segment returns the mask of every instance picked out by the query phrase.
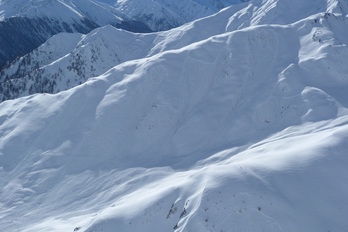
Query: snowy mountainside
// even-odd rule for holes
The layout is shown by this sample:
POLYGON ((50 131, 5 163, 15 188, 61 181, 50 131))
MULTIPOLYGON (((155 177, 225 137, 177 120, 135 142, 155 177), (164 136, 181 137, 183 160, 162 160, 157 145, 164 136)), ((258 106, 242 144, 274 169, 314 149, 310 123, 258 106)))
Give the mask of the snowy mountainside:
POLYGON ((112 6, 91 0, 57 0, 41 1, 37 0, 33 1, 23 0, 5 0, 0 2, 0 56, 0 67, 13 60, 18 56, 22 56, 36 48, 52 36, 61 32, 71 32, 87 33, 98 27, 110 24, 128 30, 142 32, 148 32, 151 30, 147 26, 140 22, 135 21, 126 17, 122 17, 112 6))
POLYGON ((264 1, 264 4, 260 4, 260 1, 250 1, 247 7, 246 7, 231 17, 227 30, 234 30, 252 26, 270 24, 278 24, 285 25, 290 24, 308 17, 313 16, 319 13, 332 13, 346 16, 348 13, 348 2, 345 0, 338 0, 330 1, 324 0, 308 1, 304 2, 300 0, 295 0, 292 2, 286 1, 272 0, 270 1, 264 1))
POLYGON ((121 16, 111 5, 105 4, 92 0, 51 0, 47 1, 33 0, 30 1, 26 0, 5 0, 0 3, 0 7, 1 11, 0 16, 0 21, 4 21, 7 19, 15 17, 23 17, 32 19, 39 18, 43 18, 56 21, 63 24, 64 22, 68 26, 74 23, 78 23, 81 19, 86 18, 93 22, 97 25, 102 26, 109 24, 116 26, 126 19, 121 16))
MULTIPOLYGON (((249 25, 253 26, 267 24, 269 20, 262 18, 272 14, 263 12, 266 4, 268 10, 278 12, 276 15, 283 15, 285 19, 290 18, 294 18, 293 12, 288 12, 285 1, 280 4, 275 1, 268 1, 265 5, 261 5, 256 2, 252 1, 248 5, 240 4, 227 8, 217 14, 186 24, 182 26, 168 31, 143 35, 139 34, 132 35, 125 31, 120 31, 111 27, 105 27, 94 31, 85 37, 90 41, 87 43, 84 38, 77 46, 74 41, 69 45, 64 44, 62 50, 67 51, 65 47, 71 47, 70 54, 67 52, 59 57, 50 60, 51 65, 40 65, 40 62, 36 62, 38 53, 35 51, 27 55, 1 71, 0 87, 2 90, 1 101, 35 93, 54 93, 71 88, 84 82, 89 78, 99 75, 116 65, 126 61, 156 54, 165 50, 176 49, 183 47, 191 43, 206 39, 213 35, 244 28, 249 25), (240 15, 251 15, 249 21, 240 15), (214 25, 208 31, 205 25, 214 25), (248 12, 251 9, 255 9, 252 13, 248 12), (132 50, 132 53, 127 52, 128 49, 132 50), (276 5, 280 7, 275 9, 276 5), (31 62, 26 62, 30 60, 34 60, 31 62)), ((307 12, 302 10, 307 5, 296 3, 298 14, 302 17, 301 12, 310 13, 316 13, 311 16, 315 22, 319 22, 320 27, 326 28, 337 24, 335 31, 338 27, 345 28, 345 21, 340 24, 336 14, 335 19, 328 19, 333 17, 330 12, 340 12, 345 16, 347 11, 343 12, 343 4, 333 4, 332 2, 318 1, 314 11, 307 12), (336 21, 330 26, 330 20, 336 21), (323 17, 323 12, 328 13, 323 17)), ((312 38, 321 39, 316 35, 321 33, 321 29, 316 30, 312 38)), ((43 50, 47 47, 49 50, 50 45, 43 44, 39 49, 43 50)), ((342 36, 343 42, 347 33, 341 32, 342 36)), ((283 24, 278 19, 274 18, 275 23, 283 24)), ((293 20, 286 20, 290 23, 293 20)), ((39 52, 40 55, 46 52, 39 52)), ((64 41, 68 40, 60 38, 64 41)))
MULTIPOLYGON (((274 23, 246 26, 242 18, 240 29, 227 31, 227 22, 237 23, 237 15, 248 9, 249 5, 230 14, 225 10, 209 18, 186 25, 181 28, 211 28, 212 34, 174 31, 164 32, 174 37, 166 40, 163 33, 136 37, 147 45, 154 41, 155 50, 150 46, 144 57, 120 63, 101 75, 71 89, 54 94, 38 94, 2 102, 0 108, 0 206, 1 230, 6 231, 170 231, 273 231, 277 232, 308 231, 344 231, 348 228, 347 215, 348 188, 345 183, 348 177, 348 102, 347 93, 348 81, 346 61, 348 57, 347 42, 347 15, 339 13, 317 12, 289 24, 274 23), (222 32, 209 24, 215 20, 226 23, 222 32)), ((274 1, 256 1, 250 2, 261 7, 274 1)), ((295 1, 281 0, 290 6, 295 1)), ((91 35, 81 38, 87 42, 91 35)))
POLYGON ((82 34, 76 33, 62 33, 55 35, 49 39, 41 46, 30 53, 20 58, 16 61, 12 63, 12 65, 7 68, 4 68, 2 71, 1 77, 5 79, 17 79, 26 75, 33 71, 36 68, 42 67, 47 65, 61 58, 70 52, 75 48, 82 37, 82 34))
POLYGON ((0 83, 0 87, 2 91, 1 100, 11 99, 36 93, 54 93, 71 88, 85 82, 88 78, 100 75, 116 65, 129 60, 146 56, 147 41, 145 37, 154 37, 140 34, 135 34, 125 31, 121 31, 111 26, 107 26, 96 29, 87 35, 75 34, 59 34, 51 38, 37 49, 15 62, 10 66, 2 70, 3 79, 0 83), (57 49, 56 56, 52 55, 52 49, 57 49), (53 42, 57 40, 65 42, 62 44, 53 42), (131 53, 127 52, 130 48, 133 52, 131 53), (76 38, 70 40, 66 37, 76 38), (43 54, 49 54, 44 57, 43 54))
MULTIPOLYGON (((148 34, 134 34, 126 31, 122 31, 110 26, 96 29, 85 36, 83 36, 79 42, 73 40, 68 44, 68 39, 66 34, 57 35, 53 37, 55 41, 64 41, 64 44, 59 43, 55 43, 49 40, 38 48, 20 59, 1 71, 2 80, 0 80, 0 87, 2 91, 0 99, 2 101, 36 93, 54 93, 71 88, 84 82, 89 78, 99 75, 116 65, 129 60, 150 56, 167 50, 176 49, 186 46, 191 43, 206 39, 211 36, 225 32, 225 29, 228 22, 228 16, 238 11, 243 5, 239 5, 232 8, 227 8, 216 15, 209 16, 168 31, 148 34), (54 49, 59 50, 59 44, 63 47, 60 52, 61 56, 52 56, 51 46, 54 45, 54 49), (206 24, 214 24, 214 27, 209 30, 205 30, 206 24), (48 59, 42 54, 49 54, 48 59), (70 47, 70 51, 66 49, 70 47)), ((80 38, 82 36, 78 35, 72 37, 80 38)))
POLYGON ((131 17, 136 20, 140 20, 148 25, 153 31, 166 30, 203 17, 213 14, 226 7, 248 1, 244 0, 194 0, 190 1, 170 0, 123 0, 115 2, 115 7, 121 12, 131 17))
POLYGON ((156 30, 166 30, 183 24, 193 20, 216 12, 222 8, 229 5, 238 3, 240 1, 226 1, 219 3, 219 7, 210 7, 217 4, 207 1, 200 1, 201 3, 192 5, 191 1, 180 1, 180 4, 166 4, 158 2, 153 7, 151 2, 147 4, 143 4, 145 1, 136 4, 132 1, 128 2, 122 2, 122 6, 118 3, 111 4, 107 1, 85 0, 51 0, 47 1, 33 0, 4 0, 0 2, 0 27, 1 31, 0 36, 0 68, 13 60, 18 56, 22 56, 36 48, 53 35, 62 32, 72 32, 87 33, 96 28, 101 26, 110 25, 130 31, 139 32, 148 32, 156 30), (189 17, 183 19, 184 12, 180 11, 181 15, 177 16, 178 12, 174 13, 176 5, 185 5, 186 9, 193 7, 189 17), (196 11, 197 5, 199 9, 210 9, 201 14, 201 10, 196 11), (146 13, 139 14, 146 9, 146 13))
POLYGON ((73 32, 86 33, 95 28, 98 27, 98 24, 89 19, 62 1, 53 1, 55 0, 46 1, 10 0, 12 1, 5 0, 0 2, 0 26, 1 30, 0 37, 0 67, 2 67, 8 62, 33 50, 52 36, 60 32, 73 32))
POLYGON ((60 32, 73 32, 86 33, 99 26, 88 19, 83 18, 77 22, 70 24, 64 22, 60 22, 55 19, 41 18, 12 17, 0 22, 0 27, 1 31, 0 36, 0 65, 1 69, 16 58, 25 54, 33 50, 52 36, 60 32))

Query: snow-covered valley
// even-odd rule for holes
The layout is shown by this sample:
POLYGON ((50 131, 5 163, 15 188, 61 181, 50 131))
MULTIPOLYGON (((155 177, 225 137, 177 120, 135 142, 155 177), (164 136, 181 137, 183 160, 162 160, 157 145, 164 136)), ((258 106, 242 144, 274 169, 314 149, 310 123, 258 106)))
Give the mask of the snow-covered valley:
POLYGON ((33 94, 23 91, 20 98, 0 103, 0 231, 111 231, 204 231, 253 232, 264 231, 291 232, 296 231, 341 232, 348 231, 348 209, 345 204, 348 200, 348 91, 348 12, 347 1, 318 0, 311 4, 298 0, 252 0, 225 9, 216 14, 167 31, 147 34, 131 33, 108 26, 94 30, 89 34, 61 34, 57 35, 3 72, 10 76, 22 67, 22 77, 15 81, 30 80, 25 85, 35 84, 34 79, 27 78, 38 70, 49 80, 54 73, 61 73, 51 94, 33 94), (86 76, 73 83, 79 75, 69 69, 78 53, 86 76), (98 51, 93 62, 92 50, 98 51), (69 41, 65 46, 60 45, 61 41, 69 41), (86 69, 93 64, 94 72, 86 69))

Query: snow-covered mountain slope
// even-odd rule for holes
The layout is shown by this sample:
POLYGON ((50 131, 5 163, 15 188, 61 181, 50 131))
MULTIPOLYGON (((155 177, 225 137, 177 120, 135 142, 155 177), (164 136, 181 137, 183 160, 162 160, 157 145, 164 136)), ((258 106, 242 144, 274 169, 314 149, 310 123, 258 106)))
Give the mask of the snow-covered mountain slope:
MULTIPOLYGON (((51 54, 50 47, 53 43, 49 41, 38 49, 40 52, 35 51, 25 56, 1 71, 2 80, 0 80, 0 87, 3 93, 0 97, 1 101, 35 93, 54 93, 71 88, 84 82, 89 78, 99 75, 116 65, 126 61, 156 54, 168 50, 181 48, 191 43, 206 39, 214 35, 243 28, 249 25, 255 26, 269 23, 265 20, 261 20, 259 16, 260 9, 266 7, 256 2, 252 1, 248 5, 240 4, 223 10, 217 14, 207 17, 168 31, 148 34, 134 34, 124 31, 120 31, 112 27, 106 27, 95 30, 81 40, 78 44, 73 39, 68 46, 68 40, 63 37, 66 35, 57 35, 55 40, 59 40, 66 41, 61 49, 66 53, 61 52, 61 56, 42 64, 38 60, 47 58, 37 57, 44 53, 51 54), (255 10, 251 13, 247 13, 251 16, 249 20, 239 16, 251 9, 255 10), (207 25, 215 25, 207 30, 207 25), (68 54, 66 47, 72 48, 68 54), (255 18, 259 18, 258 22, 254 22, 255 18), (129 54, 128 50, 134 51, 129 54)), ((318 1, 314 12, 314 16, 312 10, 308 12, 299 9, 306 7, 297 3, 296 4, 298 15, 312 18, 321 28, 332 27, 332 25, 326 25, 327 18, 335 11, 340 12, 345 15, 343 4, 334 4, 331 2, 318 1), (326 12, 326 16, 319 12, 326 12), (307 13, 305 16, 301 15, 307 13)), ((273 10, 278 12, 289 22, 294 22, 286 18, 293 18, 293 12, 288 13, 285 7, 281 5, 279 9, 273 9, 276 5, 274 1, 269 1, 266 5, 271 5, 273 10)), ((340 24, 338 20, 334 20, 337 25, 335 30, 339 30, 338 27, 345 28, 345 23, 340 24)), ((344 41, 347 33, 343 32, 341 37, 344 41)), ((273 20, 279 24, 283 23, 276 19, 273 20)), ((59 50, 59 46, 55 44, 55 49, 59 50)), ((261 16, 265 16, 262 12, 261 16)))
POLYGON ((7 68, 2 69, 1 77, 5 79, 18 79, 23 77, 27 75, 37 68, 45 66, 51 63, 60 59, 67 54, 74 50, 83 37, 82 34, 76 33, 61 33, 52 37, 46 41, 43 45, 36 49, 32 52, 22 57, 7 68))
MULTIPOLYGON (((100 76, 90 79, 85 83, 57 94, 38 94, 0 103, 0 205, 1 231, 253 231, 344 231, 348 228, 347 215, 348 187, 346 183, 348 176, 348 100, 347 95, 348 81, 346 61, 348 56, 346 30, 348 17, 344 14, 323 12, 310 15, 290 24, 274 24, 242 26, 237 30, 225 31, 199 39, 200 33, 185 46, 180 38, 191 39, 189 32, 178 35, 175 30, 167 32, 167 39, 161 34, 152 34, 158 39, 146 57, 121 63, 100 76)), ((208 22, 219 21, 232 22, 243 9, 239 9, 231 16, 223 12, 208 18, 208 22)), ((217 28, 208 23, 203 27, 203 20, 186 27, 217 28)), ((270 0, 250 2, 256 5, 271 4, 270 0)), ((295 1, 281 0, 290 6, 295 1)))
POLYGON ((9 67, 5 68, 1 71, 1 75, 0 86, 1 90, 0 99, 1 101, 20 97, 35 93, 54 93, 71 88, 84 82, 89 78, 102 74, 114 66, 123 62, 148 56, 151 56, 163 51, 181 48, 195 42, 206 39, 217 34, 224 33, 228 21, 228 17, 238 11, 243 6, 241 5, 235 7, 226 9, 218 14, 207 17, 168 31, 148 34, 136 34, 117 29, 111 26, 96 29, 82 38, 80 34, 70 35, 63 33, 55 36, 29 54, 12 63, 9 67), (214 28, 206 31, 205 27, 210 24, 214 24, 214 28), (62 41, 57 43, 54 41, 62 41))
POLYGON ((61 24, 65 24, 64 27, 70 27, 71 25, 78 24, 83 19, 88 19, 97 25, 102 26, 109 24, 116 26, 120 26, 125 21, 130 18, 121 14, 111 5, 93 0, 50 0, 46 1, 34 0, 4 0, 0 2, 0 21, 5 21, 8 19, 15 17, 21 17, 33 19, 41 18, 59 22, 61 24))
POLYGON ((40 18, 12 17, 0 22, 0 66, 1 68, 11 61, 12 61, 17 57, 22 56, 36 48, 52 36, 60 32, 75 32, 86 33, 99 26, 86 18, 83 18, 79 21, 72 24, 57 21, 56 19, 40 18))
POLYGON ((136 20, 140 20, 150 27, 153 31, 166 30, 183 24, 212 14, 228 6, 249 1, 247 0, 194 0, 188 1, 174 0, 120 0, 115 3, 115 7, 121 12, 131 17, 136 20))
MULTIPOLYGON (((66 165, 59 163, 69 143, 62 144, 59 149, 41 155, 52 160, 50 165, 43 170, 40 162, 33 166, 30 172, 21 166, 17 171, 6 175, 2 172, 1 180, 11 179, 1 191, 2 211, 2 229, 13 231, 112 231, 119 230, 138 231, 344 231, 347 227, 346 217, 348 212, 344 204, 347 200, 348 191, 346 186, 347 168, 347 116, 339 119, 297 127, 293 127, 240 152, 235 148, 221 151, 190 170, 177 170, 166 167, 160 168, 136 168, 119 170, 97 166, 83 172, 66 173, 66 165)), ((82 166, 81 159, 72 162, 70 166, 78 170, 82 166)), ((32 162, 29 156, 24 162, 32 162)))
POLYGON ((85 82, 88 78, 100 75, 116 65, 126 61, 147 56, 147 49, 150 49, 148 38, 153 40, 154 36, 148 36, 140 34, 134 34, 126 31, 122 31, 111 26, 104 26, 106 27, 96 29, 87 35, 75 34, 59 34, 53 37, 29 54, 21 58, 10 66, 2 70, 3 79, 0 83, 0 91, 1 89, 0 99, 3 100, 11 99, 36 93, 54 93, 71 88, 85 82), (127 52, 132 49, 132 52, 127 52), (61 41, 57 43, 54 41, 61 41))
POLYGON ((175 2, 169 1, 148 2, 144 1, 137 2, 131 1, 119 1, 113 4, 108 1, 86 0, 51 0, 47 1, 35 0, 1 0, 0 5, 0 67, 2 67, 8 62, 31 51, 36 48, 46 40, 52 36, 60 32, 73 32, 86 33, 100 26, 110 25, 130 31, 137 32, 146 32, 162 30, 166 30, 183 24, 193 20, 216 12, 226 6, 240 2, 240 0, 199 1, 193 2, 188 0, 175 2))
POLYGON ((304 2, 300 0, 294 0, 294 2, 274 0, 268 1, 251 1, 249 5, 230 18, 230 22, 226 30, 234 30, 251 26, 270 24, 279 24, 283 25, 290 24, 316 14, 324 12, 337 14, 345 16, 348 14, 348 2, 345 0, 336 0, 330 1, 324 0, 308 1, 304 2), (264 4, 260 4, 260 2, 264 2, 264 4))
POLYGON ((96 28, 102 26, 109 24, 121 28, 128 30, 142 32, 149 32, 150 30, 147 26, 140 22, 135 21, 127 17, 121 17, 116 10, 112 6, 91 0, 55 0, 43 1, 37 0, 33 1, 25 0, 4 0, 0 2, 0 67, 2 67, 8 62, 33 50, 52 36, 60 32, 72 32, 87 33, 96 28))

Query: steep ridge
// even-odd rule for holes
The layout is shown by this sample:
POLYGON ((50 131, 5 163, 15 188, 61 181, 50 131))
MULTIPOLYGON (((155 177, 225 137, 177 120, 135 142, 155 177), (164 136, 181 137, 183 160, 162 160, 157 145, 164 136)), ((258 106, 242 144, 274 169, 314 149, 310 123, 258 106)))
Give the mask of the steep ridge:
POLYGON ((176 27, 188 22, 213 14, 228 6, 237 4, 248 1, 250 0, 193 0, 189 1, 171 0, 121 0, 123 1, 118 1, 114 4, 118 11, 136 20, 140 20, 146 24, 150 28, 154 31, 161 31, 176 27))
MULTIPOLYGON (((348 189, 345 183, 348 175, 347 166, 348 117, 346 91, 348 84, 347 68, 344 62, 348 57, 346 33, 347 15, 339 13, 320 12, 305 17, 289 24, 254 25, 235 30, 218 33, 175 48, 180 43, 169 39, 160 46, 171 45, 171 49, 159 49, 151 56, 121 63, 103 74, 71 89, 53 95, 39 94, 0 103, 0 204, 4 210, 0 212, 3 230, 32 231, 141 231, 318 231, 344 231, 348 226, 346 219, 348 212, 342 203, 347 202, 348 189)), ((216 21, 235 22, 242 9, 228 16, 225 10, 214 16, 216 21)), ((261 7, 274 1, 270 0, 250 2, 261 7)), ((283 0, 290 6, 295 1, 283 0)), ((191 26, 201 24, 195 21, 191 26)))
POLYGON ((59 34, 53 37, 29 54, 21 58, 10 66, 2 70, 2 75, 4 78, 0 85, 1 92, 0 97, 1 100, 6 100, 37 93, 54 93, 71 88, 85 82, 88 78, 100 75, 112 67, 125 61, 146 56, 146 47, 148 47, 146 39, 138 39, 144 36, 130 33, 126 31, 121 31, 111 26, 104 26, 106 27, 96 29, 87 35, 75 34, 59 34), (64 43, 55 43, 55 41, 64 41, 64 43), (132 53, 126 52, 130 49, 132 53), (54 52, 50 51, 54 48, 54 52), (68 39, 70 37, 75 39, 68 39))
POLYGON ((33 19, 21 17, 12 17, 0 22, 0 31, 1 29, 0 38, 0 65, 1 69, 7 64, 17 57, 22 56, 31 51, 47 40, 50 37, 60 32, 73 32, 86 33, 99 26, 92 21, 83 18, 80 20, 71 24, 60 22, 54 19, 44 18, 33 18, 33 19))
POLYGON ((5 0, 0 2, 0 35, 1 47, 0 67, 2 67, 8 62, 33 50, 53 35, 62 32, 75 32, 86 33, 98 26, 96 23, 85 17, 71 7, 61 1, 39 1, 13 0, 9 1, 5 0))
POLYGON ((96 29, 87 35, 82 37, 78 34, 70 36, 73 38, 82 38, 78 42, 74 39, 69 40, 66 34, 56 35, 38 48, 20 59, 1 71, 1 75, 3 79, 0 83, 1 92, 0 99, 2 101, 36 93, 54 93, 71 88, 84 82, 89 78, 102 74, 114 66, 123 62, 148 56, 151 56, 163 51, 180 48, 186 46, 191 43, 206 39, 213 35, 225 32, 227 21, 227 16, 233 14, 240 9, 244 5, 239 5, 232 8, 228 8, 219 13, 221 17, 210 16, 171 30, 163 32, 146 34, 134 34, 108 26, 96 29), (61 55, 57 56, 52 55, 51 46, 61 55), (205 30, 206 24, 214 24, 214 27, 209 30, 205 30), (55 43, 55 41, 64 41, 64 43, 55 43), (48 54, 48 56, 43 56, 43 54, 48 54))
POLYGON ((108 1, 86 0, 57 0, 43 1, 35 0, 31 1, 27 0, 1 0, 0 5, 0 67, 4 66, 18 57, 22 56, 36 48, 53 35, 62 32, 71 32, 87 33, 96 28, 101 26, 110 25, 130 31, 137 32, 148 32, 169 29, 199 18, 216 12, 226 6, 238 3, 241 1, 222 1, 217 4, 212 1, 200 1, 197 3, 189 1, 165 2, 155 2, 155 8, 151 2, 118 1, 112 4, 108 1), (184 14, 188 14, 190 12, 184 12, 180 9, 172 9, 181 5, 184 5, 186 9, 194 9, 186 19, 182 18, 184 14), (146 13, 140 13, 145 10, 146 8, 146 13), (154 26, 155 22, 158 26, 154 26))
POLYGON ((344 0, 331 1, 321 0, 317 0, 313 2, 308 1, 304 3, 300 0, 296 0, 292 3, 285 1, 274 0, 272 1, 265 1, 264 0, 264 4, 259 4, 263 1, 251 1, 249 5, 230 18, 230 22, 227 28, 230 31, 251 26, 259 25, 272 24, 278 24, 283 25, 290 24, 308 17, 311 15, 315 15, 319 13, 332 13, 341 15, 346 16, 348 13, 348 2, 344 0), (282 16, 287 15, 284 17, 282 16))
MULTIPOLYGON (((270 19, 266 19, 271 15, 274 22, 278 24, 283 24, 285 19, 289 23, 293 22, 293 18, 298 20, 303 16, 301 12, 307 12, 300 9, 308 9, 302 4, 296 3, 296 15, 292 11, 290 15, 291 21, 285 17, 279 19, 279 15, 286 14, 280 10, 287 10, 286 2, 282 2, 285 6, 275 1, 271 1, 264 5, 259 6, 254 1, 247 4, 240 4, 226 9, 218 14, 226 16, 218 17, 210 16, 201 20, 198 20, 175 29, 159 33, 144 35, 136 34, 132 35, 127 32, 119 31, 111 27, 107 27, 91 32, 88 38, 87 46, 84 45, 84 39, 70 51, 55 60, 51 60, 52 65, 47 66, 43 66, 36 62, 37 58, 37 52, 35 51, 25 56, 1 71, 2 80, 0 84, 3 93, 0 100, 12 99, 34 93, 54 93, 68 89, 84 82, 89 78, 99 75, 116 65, 125 61, 153 55, 159 52, 171 49, 179 48, 200 40, 208 38, 212 35, 243 28, 249 25, 259 25, 268 24, 270 19), (208 24, 215 26, 207 30, 204 28, 208 24), (251 15, 249 20, 244 19, 244 15, 251 15), (130 55, 126 50, 130 48, 133 52, 130 55), (279 9, 273 9, 279 5, 279 9), (229 19, 227 15, 233 15, 229 19), (99 65, 98 60, 103 63, 99 65), (269 13, 273 11, 277 13, 269 13)), ((344 2, 340 2, 336 3, 323 1, 318 1, 317 6, 309 11, 310 14, 314 13, 315 21, 318 21, 322 16, 319 12, 325 12, 327 18, 332 13, 346 15, 348 7, 345 7, 344 2)), ((43 44, 38 50, 42 51, 50 45, 43 44)), ((73 46, 75 44, 72 40, 72 44, 67 47, 73 46)), ((67 41, 62 34, 62 40, 67 41)), ((59 36, 55 39, 59 40, 59 36)))
POLYGON ((121 28, 132 31, 143 32, 150 32, 150 29, 140 22, 135 21, 126 17, 121 17, 114 8, 109 5, 104 4, 91 0, 64 0, 36 1, 20 0, 4 0, 0 2, 0 39, 1 43, 0 58, 0 67, 3 67, 6 63, 11 61, 17 57, 22 56, 36 48, 52 36, 60 32, 71 32, 87 33, 96 28, 102 26, 109 24, 121 28))

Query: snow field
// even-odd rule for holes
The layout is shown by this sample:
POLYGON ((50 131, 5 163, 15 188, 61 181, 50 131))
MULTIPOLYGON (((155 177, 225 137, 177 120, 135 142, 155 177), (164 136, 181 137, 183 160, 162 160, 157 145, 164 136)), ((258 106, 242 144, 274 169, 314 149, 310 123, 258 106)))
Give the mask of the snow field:
MULTIPOLYGON (((184 32, 172 30, 158 36, 154 55, 144 51, 144 57, 126 59, 102 74, 76 87, 54 94, 38 94, 0 103, 0 207, 1 230, 18 231, 220 231, 345 231, 348 227, 347 221, 348 211, 344 204, 348 199, 347 174, 348 126, 346 89, 348 85, 344 62, 347 56, 345 31, 340 26, 346 26, 346 15, 318 13, 303 16, 301 11, 297 17, 283 20, 289 25, 280 25, 281 21, 266 25, 241 26, 239 30, 205 33, 201 38, 188 32, 203 24, 201 20, 181 27, 184 32), (185 38, 189 39, 180 43, 175 38, 185 38)), ((146 44, 151 44, 153 37, 117 32, 106 28, 95 31, 98 39, 93 39, 93 34, 87 35, 78 46, 89 46, 93 42, 109 38, 114 32, 125 38, 133 37, 146 44)), ((213 16, 225 22, 236 23, 239 13, 247 11, 259 1, 251 1, 245 8, 230 16, 223 11, 213 16)), ((282 12, 292 1, 279 2, 268 0, 257 6, 282 12)), ((319 10, 326 6, 335 11, 333 1, 317 1, 319 10)), ((298 8, 309 9, 307 2, 298 8)), ((220 21, 207 17, 207 22, 220 21)))

